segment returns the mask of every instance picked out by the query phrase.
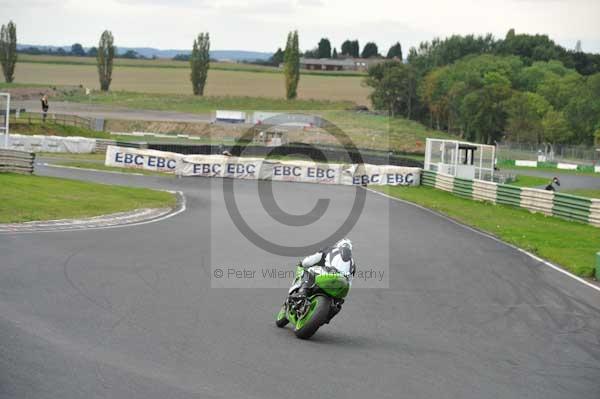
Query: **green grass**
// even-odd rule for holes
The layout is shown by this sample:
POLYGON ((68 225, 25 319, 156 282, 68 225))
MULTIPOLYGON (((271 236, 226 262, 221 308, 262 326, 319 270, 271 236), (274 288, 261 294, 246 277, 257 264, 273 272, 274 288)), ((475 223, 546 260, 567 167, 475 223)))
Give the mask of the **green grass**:
POLYGON ((8 223, 88 217, 125 211, 141 208, 154 208, 173 207, 176 201, 175 197, 170 193, 142 188, 115 186, 49 177, 0 173, 0 223, 8 223))
POLYGON ((508 242, 560 265, 579 276, 590 277, 594 274, 595 254, 599 249, 600 237, 600 229, 586 224, 568 221, 559 218, 547 216, 522 209, 464 199, 443 191, 421 186, 417 187, 385 186, 377 189, 391 195, 426 207, 447 215, 456 220, 492 234, 508 242))
POLYGON ((74 160, 87 161, 104 162, 105 158, 105 154, 101 153, 75 153, 53 152, 39 152, 35 154, 37 157, 52 158, 56 158, 64 160, 74 160))
POLYGON ((66 136, 111 139, 111 135, 106 132, 100 132, 76 126, 67 126, 51 122, 41 123, 37 121, 28 122, 25 116, 23 119, 17 122, 11 120, 10 127, 10 133, 26 135, 43 135, 66 136))
POLYGON ((28 83, 14 83, 16 82, 8 83, 4 81, 0 82, 0 89, 4 89, 23 88, 44 88, 48 89, 52 86, 48 84, 28 83))
POLYGON ((600 199, 600 189, 571 189, 573 190, 570 190, 560 191, 567 194, 591 198, 600 199))
POLYGON ((346 133, 358 148, 386 149, 408 153, 412 153, 420 159, 417 160, 423 160, 426 138, 457 138, 444 132, 430 129, 418 122, 402 118, 391 118, 387 116, 368 113, 338 110, 330 110, 322 112, 316 111, 346 133))
POLYGON ((546 177, 533 176, 523 175, 520 174, 516 176, 516 180, 510 183, 510 185, 521 187, 537 187, 548 184, 550 179, 546 177))
POLYGON ((168 173, 151 171, 147 170, 132 168, 127 168, 115 167, 107 166, 101 163, 96 162, 84 161, 59 161, 57 162, 53 162, 50 164, 55 165, 73 167, 86 169, 90 169, 102 171, 112 171, 124 173, 150 175, 175 176, 172 174, 168 173))
POLYGON ((346 109, 355 105, 349 101, 305 100, 300 99, 292 100, 264 97, 202 96, 170 94, 152 94, 137 92, 118 91, 104 92, 95 91, 91 97, 82 92, 67 93, 55 99, 59 100, 98 104, 137 109, 144 109, 164 111, 173 111, 193 113, 202 113, 211 112, 218 109, 232 109, 250 111, 254 110, 275 111, 288 110, 292 109, 296 111, 322 109, 346 109))

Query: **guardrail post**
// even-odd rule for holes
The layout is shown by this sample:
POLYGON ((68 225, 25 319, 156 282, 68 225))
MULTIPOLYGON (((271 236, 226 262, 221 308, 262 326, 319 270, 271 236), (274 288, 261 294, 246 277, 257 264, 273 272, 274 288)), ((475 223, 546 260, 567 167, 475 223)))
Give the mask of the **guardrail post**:
POLYGON ((600 253, 599 251, 596 255, 596 263, 595 274, 596 280, 600 281, 600 253))

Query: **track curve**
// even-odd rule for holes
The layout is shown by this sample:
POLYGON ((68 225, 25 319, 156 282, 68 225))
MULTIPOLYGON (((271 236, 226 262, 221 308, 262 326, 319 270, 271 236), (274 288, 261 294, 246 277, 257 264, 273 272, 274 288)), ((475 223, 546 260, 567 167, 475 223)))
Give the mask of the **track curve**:
MULTIPOLYGON (((85 398, 278 398, 282 397, 407 398, 589 398, 600 397, 600 294, 512 249, 413 206, 368 193, 365 208, 352 234, 359 264, 389 261, 389 289, 355 289, 338 317, 308 342, 296 340, 291 331, 274 328, 273 316, 285 294, 286 289, 211 289, 211 265, 252 263, 292 264, 294 260, 271 255, 249 244, 227 218, 218 180, 131 176, 39 168, 41 174, 183 191, 187 200, 187 211, 170 219, 148 225, 107 230, 0 236, 0 397, 85 398), (388 232, 384 218, 390 219, 388 232)), ((333 221, 344 217, 344 208, 352 202, 352 188, 282 183, 273 185, 279 202, 297 210, 311 206, 317 197, 330 198, 340 204, 327 210, 333 221)), ((237 200, 248 205, 247 218, 268 228, 273 223, 252 210, 256 200, 251 182, 240 182, 237 200)), ((309 241, 316 232, 298 227, 297 242, 309 241)), ((282 234, 275 226, 272 235, 282 234)))

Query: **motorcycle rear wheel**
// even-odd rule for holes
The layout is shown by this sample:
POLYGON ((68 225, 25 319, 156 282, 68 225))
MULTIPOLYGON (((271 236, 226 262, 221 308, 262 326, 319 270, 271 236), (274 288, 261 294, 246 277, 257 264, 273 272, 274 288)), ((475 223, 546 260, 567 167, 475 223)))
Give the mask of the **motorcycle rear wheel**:
POLYGON ((307 339, 311 337, 315 334, 319 327, 328 321, 329 312, 331 303, 331 299, 321 295, 319 295, 311 299, 311 308, 305 317, 309 317, 303 323, 301 327, 296 329, 295 332, 296 337, 302 339, 307 339))

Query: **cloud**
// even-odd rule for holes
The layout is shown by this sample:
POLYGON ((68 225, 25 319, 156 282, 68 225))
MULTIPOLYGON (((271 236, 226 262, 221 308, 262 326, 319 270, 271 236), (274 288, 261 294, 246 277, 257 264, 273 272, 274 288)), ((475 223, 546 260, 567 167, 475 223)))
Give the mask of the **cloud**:
POLYGON ((301 7, 318 7, 325 6, 325 3, 321 0, 297 0, 297 5, 301 7))
POLYGON ((46 7, 51 6, 56 3, 51 0, 21 0, 17 1, 13 0, 0 0, 0 8, 21 8, 28 7, 26 8, 46 7))
POLYGON ((212 7, 213 3, 206 0, 117 0, 117 2, 126 5, 140 6, 161 7, 174 7, 178 8, 199 7, 212 7))
POLYGON ((283 44, 288 31, 298 29, 302 49, 315 47, 320 38, 328 37, 337 48, 347 38, 358 38, 362 44, 374 40, 383 52, 398 40, 406 52, 410 46, 437 36, 444 37, 454 34, 484 34, 488 32, 502 38, 511 27, 521 33, 545 33, 561 45, 571 48, 577 39, 581 40, 586 51, 600 51, 600 26, 597 21, 600 10, 600 0, 506 0, 501 2, 489 0, 421 0, 413 2, 390 0, 304 0, 67 0, 58 2, 47 0, 0 0, 0 9, 9 11, 2 13, 17 23, 20 43, 59 44, 79 42, 87 46, 97 42, 99 34, 105 29, 111 29, 121 45, 133 47, 187 48, 198 31, 211 32, 212 47, 272 51, 283 44))
POLYGON ((271 14, 289 15, 295 11, 296 7, 294 1, 284 0, 268 0, 264 1, 258 1, 246 2, 234 1, 222 2, 215 8, 220 11, 223 18, 227 18, 229 16, 246 17, 261 16, 271 14))

